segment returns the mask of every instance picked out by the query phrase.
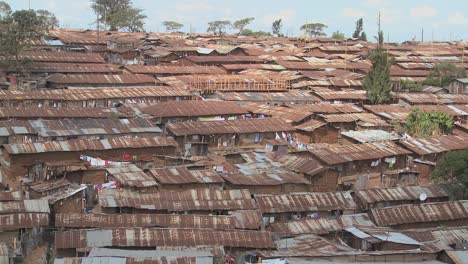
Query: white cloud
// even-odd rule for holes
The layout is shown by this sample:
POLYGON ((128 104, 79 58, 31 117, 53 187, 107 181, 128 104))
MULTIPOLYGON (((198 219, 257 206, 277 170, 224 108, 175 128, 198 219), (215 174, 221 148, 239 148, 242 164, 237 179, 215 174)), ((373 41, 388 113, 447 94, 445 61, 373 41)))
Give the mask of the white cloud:
POLYGON ((463 14, 460 12, 456 12, 448 17, 448 23, 454 25, 461 25, 468 24, 468 17, 467 17, 463 14))
POLYGON ((203 12, 203 13, 207 12, 214 11, 215 7, 211 4, 206 1, 185 1, 181 3, 177 3, 175 6, 176 11, 184 13, 194 13, 203 12))
POLYGON ((381 21, 383 25, 386 25, 396 23, 400 21, 401 19, 401 13, 399 10, 389 7, 391 8, 382 8, 380 11, 381 17, 381 21))
POLYGON ((433 8, 428 6, 423 6, 421 7, 412 8, 410 12, 410 13, 412 17, 431 17, 435 16, 437 12, 436 9, 433 8))
POLYGON ((286 10, 281 10, 280 12, 273 14, 267 14, 259 18, 258 21, 262 24, 267 25, 271 25, 275 20, 282 19, 284 24, 285 21, 289 21, 291 20, 295 17, 296 13, 294 10, 290 9, 284 9, 286 10))
POLYGON ((343 10, 342 8, 341 14, 342 16, 355 18, 359 18, 364 16, 364 12, 363 11, 352 8, 344 8, 343 10))

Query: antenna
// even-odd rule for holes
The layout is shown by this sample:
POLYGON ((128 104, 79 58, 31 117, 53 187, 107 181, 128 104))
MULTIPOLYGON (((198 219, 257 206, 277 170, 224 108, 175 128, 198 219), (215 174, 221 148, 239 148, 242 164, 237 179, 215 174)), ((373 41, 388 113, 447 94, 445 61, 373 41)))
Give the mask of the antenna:
POLYGON ((422 28, 421 31, 421 42, 424 42, 424 28, 422 28))

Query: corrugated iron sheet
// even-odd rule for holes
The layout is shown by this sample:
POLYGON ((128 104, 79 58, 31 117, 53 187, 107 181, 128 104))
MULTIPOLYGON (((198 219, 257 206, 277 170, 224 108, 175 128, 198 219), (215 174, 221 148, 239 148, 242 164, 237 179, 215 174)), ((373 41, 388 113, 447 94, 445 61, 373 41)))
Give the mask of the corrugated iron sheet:
POLYGON ((405 100, 413 104, 448 104, 459 103, 468 104, 468 95, 464 94, 439 94, 417 93, 397 93, 397 97, 405 100))
POLYGON ((421 156, 436 153, 441 153, 449 151, 456 150, 464 149, 468 147, 468 134, 462 132, 455 135, 445 135, 437 137, 424 139, 413 138, 406 141, 400 142, 407 148, 421 156))
POLYGON ((262 63, 265 61, 264 60, 256 56, 234 56, 230 55, 226 56, 213 56, 209 55, 211 56, 189 56, 185 57, 186 59, 195 63, 220 63, 220 64, 225 62, 228 63, 262 63))
POLYGON ((202 228, 226 230, 239 228, 237 221, 234 217, 228 216, 191 215, 191 214, 182 215, 172 214, 163 215, 159 214, 87 214, 65 213, 63 214, 55 214, 55 226, 59 228, 121 228, 144 227, 183 228, 202 228))
POLYGON ((279 195, 256 195, 255 199, 262 213, 272 213, 295 212, 313 212, 320 211, 343 210, 354 210, 358 208, 349 192, 323 193, 318 193, 312 192, 310 193, 298 193, 279 195))
POLYGON ((315 95, 324 100, 330 101, 335 100, 367 100, 366 93, 364 90, 354 90, 338 91, 321 89, 313 92, 315 95))
POLYGON ((177 144, 173 138, 167 137, 154 137, 152 138, 113 138, 100 140, 82 139, 63 141, 43 142, 19 144, 8 144, 4 145, 5 149, 11 154, 29 154, 47 152, 64 152, 77 151, 92 150, 96 151, 99 150, 122 149, 144 148, 167 147, 176 147, 177 144))
POLYGON ((240 106, 234 103, 221 101, 206 101, 198 100, 194 101, 188 100, 186 101, 180 101, 164 102, 151 106, 141 109, 142 112, 151 116, 160 118, 173 117, 192 117, 215 116, 236 115, 240 115, 248 113, 247 109, 240 106))
POLYGON ((94 230, 60 231, 55 232, 55 245, 57 249, 76 248, 105 247, 148 247, 171 246, 187 246, 185 247, 222 245, 227 247, 240 248, 252 248, 256 249, 267 248, 271 248, 273 245, 271 233, 264 231, 224 231, 204 229, 176 229, 134 228, 132 229, 94 230))
POLYGON ((278 161, 283 164, 289 169, 298 173, 303 173, 308 175, 311 176, 315 175, 327 169, 328 168, 324 166, 314 159, 302 157, 298 157, 290 155, 283 155, 278 161))
POLYGON ((335 114, 321 115, 322 118, 328 123, 350 123, 357 122, 362 123, 363 126, 376 126, 380 127, 385 126, 391 126, 391 125, 372 113, 346 113, 344 114, 335 114))
POLYGON ((191 135, 201 135, 224 134, 239 134, 258 133, 277 132, 294 131, 294 127, 290 125, 282 120, 275 118, 262 118, 260 119, 230 120, 224 121, 196 122, 182 122, 169 124, 165 127, 176 136, 191 135))
POLYGON ((126 65, 125 69, 135 74, 143 74, 166 75, 170 75, 193 74, 224 74, 227 72, 220 67, 212 66, 197 66, 199 65, 191 66, 184 66, 180 65, 176 66, 147 65, 126 65))
POLYGON ((93 74, 74 74, 70 75, 58 74, 53 74, 46 78, 47 83, 62 84, 80 84, 85 85, 104 84, 130 84, 134 85, 151 84, 155 85, 157 81, 156 79, 147 75, 139 74, 125 74, 115 75, 93 74))
POLYGON ((203 184, 218 183, 223 183, 224 181, 222 177, 217 173, 211 170, 188 170, 187 167, 171 167, 173 168, 151 169, 150 171, 151 175, 156 178, 159 183, 164 184, 184 184, 199 183, 203 184))
POLYGON ((67 118, 106 118, 127 117, 127 115, 118 111, 116 108, 78 108, 74 107, 70 108, 58 108, 36 107, 29 107, 10 107, 0 108, 0 118, 5 119, 16 118, 31 119, 42 118, 46 119, 67 118))
POLYGON ((46 214, 50 213, 48 201, 46 200, 22 200, 20 201, 19 201, 0 202, 0 214, 19 213, 46 213, 46 214))
POLYGON ((326 147, 310 147, 309 150, 314 156, 329 165, 333 165, 362 160, 372 160, 394 156, 411 154, 412 152, 400 147, 394 143, 389 141, 384 142, 378 142, 362 144, 340 145, 329 145, 326 147))
POLYGON ((124 186, 128 186, 142 188, 146 187, 157 186, 158 184, 154 178, 148 175, 140 169, 134 164, 127 164, 129 165, 121 166, 107 167, 106 169, 107 173, 111 175, 116 181, 124 185, 124 186))
POLYGON ((88 73, 117 74, 123 72, 119 69, 119 65, 106 64, 88 63, 72 63, 50 62, 40 62, 38 63, 33 63, 29 69, 33 72, 42 72, 51 74, 54 73, 65 73, 63 74, 72 73, 88 73))
POLYGON ((23 191, 4 191, 0 192, 0 200, 1 202, 8 201, 13 201, 22 200, 24 199, 24 195, 23 191))
POLYGON ((103 190, 99 192, 99 204, 104 207, 127 207, 151 210, 166 210, 171 212, 186 211, 202 211, 225 210, 248 210, 257 209, 256 202, 252 199, 248 190, 231 190, 225 191, 206 189, 194 189, 196 190, 178 191, 163 191, 155 193, 142 193, 125 190, 103 190))
POLYGON ((363 204, 369 204, 388 201, 410 201, 419 200, 419 196, 424 193, 429 198, 440 198, 444 197, 448 198, 448 195, 444 187, 435 185, 436 186, 411 186, 407 187, 385 188, 371 189, 359 191, 354 192, 356 196, 363 204))
POLYGON ((298 109, 291 107, 285 105, 281 106, 266 105, 261 103, 249 103, 244 105, 246 109, 250 112, 257 114, 261 114, 269 116, 276 118, 281 119, 289 123, 299 122, 312 115, 312 113, 308 111, 303 111, 302 109, 298 109))
POLYGON ((97 53, 88 53, 66 52, 62 51, 60 52, 38 51, 24 51, 20 53, 20 59, 28 59, 34 62, 56 62, 79 63, 105 63, 105 60, 97 53))
POLYGON ((113 257, 83 257, 81 258, 69 258, 55 259, 54 264, 213 264, 213 257, 165 257, 143 258, 135 258, 113 257))
POLYGON ((468 201, 456 201, 452 202, 429 203, 418 205, 403 205, 370 210, 370 214, 375 222, 379 226, 393 226, 406 224, 419 223, 443 221, 455 220, 468 218, 468 201))
POLYGON ((217 92, 220 96, 222 100, 229 101, 254 102, 274 102, 297 103, 311 103, 321 101, 317 97, 310 94, 310 92, 304 91, 294 91, 282 92, 273 92, 269 93, 263 92, 217 92))
POLYGON ((27 228, 44 227, 49 225, 49 213, 16 213, 14 214, 0 214, 0 230, 14 230, 23 228, 27 228))

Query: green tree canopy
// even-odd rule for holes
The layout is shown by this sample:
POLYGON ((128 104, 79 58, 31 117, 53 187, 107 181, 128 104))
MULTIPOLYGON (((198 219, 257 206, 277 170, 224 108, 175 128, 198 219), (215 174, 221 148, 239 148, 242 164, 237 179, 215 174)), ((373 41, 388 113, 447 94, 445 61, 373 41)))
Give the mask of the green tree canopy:
POLYGON ((337 30, 338 31, 333 32, 331 37, 334 39, 338 39, 341 40, 345 39, 345 37, 344 33, 341 32, 337 30))
POLYGON ((207 32, 211 32, 216 35, 222 35, 226 33, 227 28, 231 27, 231 22, 228 20, 218 20, 216 21, 212 21, 208 23, 208 25, 207 32))
POLYGON ((234 28, 238 30, 238 34, 241 34, 244 30, 247 25, 251 23, 254 19, 253 17, 249 17, 251 18, 246 18, 238 20, 233 23, 233 28, 234 28))
POLYGON ((432 173, 432 178, 438 182, 448 184, 449 194, 452 199, 468 199, 468 148, 464 148, 466 149, 456 151, 452 151, 445 154, 442 158, 438 160, 434 170, 432 173))
POLYGON ((421 83, 405 79, 400 79, 400 86, 401 90, 406 90, 410 92, 418 92, 422 91, 423 88, 421 83))
POLYGON ((43 23, 43 27, 48 30, 51 30, 57 27, 59 27, 59 21, 56 16, 52 13, 46 10, 37 10, 36 12, 39 18, 43 23))
POLYGON ((363 18, 361 18, 356 21, 356 27, 354 32, 353 33, 352 37, 356 39, 359 39, 363 31, 363 18))
POLYGON ((163 21, 162 24, 166 29, 166 31, 171 32, 175 32, 180 30, 184 25, 175 21, 163 21))
POLYGON ((393 59, 389 58, 387 53, 379 46, 377 49, 369 51, 369 58, 372 63, 371 69, 370 70, 365 77, 363 81, 363 87, 366 91, 367 97, 371 104, 379 104, 387 102, 391 99, 391 93, 392 83, 390 77, 390 68, 393 63, 393 59))
POLYGON ((144 22, 145 16, 142 9, 134 8, 130 0, 91 0, 93 10, 99 15, 99 21, 108 25, 109 25, 109 30, 113 31, 122 30, 131 31, 129 32, 143 31, 144 22))
POLYGON ((241 33, 241 35, 245 36, 262 37, 271 36, 273 35, 269 32, 261 31, 253 31, 249 29, 244 29, 241 33))
POLYGON ((367 41, 367 34, 364 32, 362 32, 360 36, 360 40, 367 41))
POLYGON ((272 33, 277 36, 279 37, 282 36, 281 29, 282 31, 282 19, 277 19, 279 20, 274 21, 272 25, 272 33))
POLYGON ((374 37, 376 41, 377 41, 379 46, 382 46, 384 42, 384 35, 383 31, 380 30, 378 33, 378 35, 374 37))
POLYGON ((458 78, 462 78, 466 77, 466 73, 465 69, 453 64, 446 62, 442 62, 436 64, 429 75, 424 82, 424 84, 429 85, 441 87, 445 87, 453 80, 458 78))
POLYGON ((33 10, 20 10, 12 12, 8 4, 0 0, 0 56, 3 58, 2 62, 6 68, 16 71, 20 71, 27 65, 27 61, 21 60, 19 56, 21 52, 27 49, 30 45, 31 41, 38 39, 45 34, 48 28, 47 23, 45 22, 43 17, 33 10))
POLYGON ((328 27, 324 24, 320 23, 309 23, 301 26, 300 29, 301 30, 305 33, 304 34, 310 37, 317 37, 326 36, 326 35, 323 31, 323 30, 328 27))
POLYGON ((406 121, 405 128, 405 132, 413 136, 418 137, 425 138, 449 133, 453 127, 453 120, 451 116, 446 112, 442 111, 422 111, 417 108, 411 111, 406 121))

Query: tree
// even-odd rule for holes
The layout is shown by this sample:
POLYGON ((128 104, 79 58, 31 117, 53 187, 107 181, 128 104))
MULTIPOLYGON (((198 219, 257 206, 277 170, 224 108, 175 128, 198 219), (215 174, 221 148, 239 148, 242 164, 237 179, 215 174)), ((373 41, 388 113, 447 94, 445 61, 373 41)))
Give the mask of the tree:
POLYGON ((144 20, 147 16, 143 14, 143 9, 133 8, 131 0, 91 0, 93 10, 98 14, 100 22, 104 23, 105 25, 109 25, 109 30, 113 31, 117 31, 123 29, 132 32, 138 31, 142 31, 144 24, 144 20))
POLYGON ((431 175, 433 179, 439 182, 447 184, 450 197, 453 199, 468 199, 468 148, 464 148, 466 149, 456 151, 452 151, 447 153, 438 160, 434 170, 431 175))
POLYGON ((269 32, 261 31, 253 31, 249 29, 244 29, 241 33, 240 35, 245 36, 262 37, 271 36, 273 35, 269 32))
POLYGON ((274 21, 272 25, 272 33, 277 36, 280 37, 282 36, 281 30, 282 28, 282 19, 277 19, 279 20, 274 21))
POLYGON ((331 37, 334 39, 338 39, 341 40, 345 39, 345 37, 344 33, 341 32, 337 30, 336 32, 333 32, 331 37))
POLYGON ((413 136, 418 137, 425 138, 449 133, 453 127, 453 120, 451 116, 446 112, 442 111, 422 111, 415 107, 410 113, 406 121, 405 127, 405 132, 413 136))
POLYGON ((165 28, 166 26, 166 31, 171 32, 175 32, 179 30, 183 27, 183 24, 173 21, 166 21, 162 22, 162 24, 165 28))
POLYGON ((384 35, 383 31, 379 30, 381 31, 378 31, 378 36, 376 36, 374 37, 376 41, 377 41, 379 46, 382 46, 384 42, 384 35))
POLYGON ((380 46, 377 49, 369 51, 369 58, 372 63, 371 69, 370 70, 365 77, 363 81, 363 87, 366 91, 367 99, 373 104, 378 104, 386 102, 391 99, 391 93, 392 83, 390 77, 390 68, 393 63, 393 59, 389 59, 387 54, 380 46))
POLYGON ((363 30, 363 18, 361 18, 356 21, 356 27, 354 32, 353 33, 352 37, 356 39, 359 39, 361 36, 361 34, 363 30))
POLYGON ((360 38, 360 40, 365 41, 367 41, 367 36, 365 32, 362 32, 360 38))
POLYGON ((243 30, 244 30, 247 25, 251 23, 254 19, 255 18, 249 17, 251 18, 246 18, 238 20, 233 23, 233 28, 237 29, 238 31, 238 35, 240 35, 243 30))
POLYGON ((405 79, 400 79, 400 86, 401 90, 406 90, 412 92, 418 92, 422 91, 422 84, 418 82, 412 81, 405 79))
POLYGON ((436 63, 430 74, 423 83, 427 85, 431 85, 440 87, 444 87, 448 85, 452 80, 459 78, 466 78, 466 73, 465 69, 453 64, 446 62, 436 63))
POLYGON ((304 31, 304 34, 311 37, 315 37, 326 36, 326 35, 323 31, 323 30, 328 27, 324 24, 320 23, 309 23, 301 26, 300 30, 304 31))
POLYGON ((231 27, 231 22, 227 20, 216 20, 218 21, 213 21, 208 23, 208 27, 207 32, 211 32, 216 35, 216 34, 221 35, 225 34, 228 27, 231 27))
POLYGON ((46 30, 49 30, 59 27, 59 21, 56 16, 52 13, 46 10, 37 10, 36 12, 42 22, 43 26, 46 30))
POLYGON ((0 1, 1 16, 0 17, 0 55, 3 59, 2 63, 4 63, 7 68, 14 71, 21 71, 26 66, 28 62, 20 59, 20 53, 25 50, 30 46, 31 41, 38 39, 45 34, 46 30, 43 19, 33 10, 20 10, 12 12, 7 3, 0 1))

